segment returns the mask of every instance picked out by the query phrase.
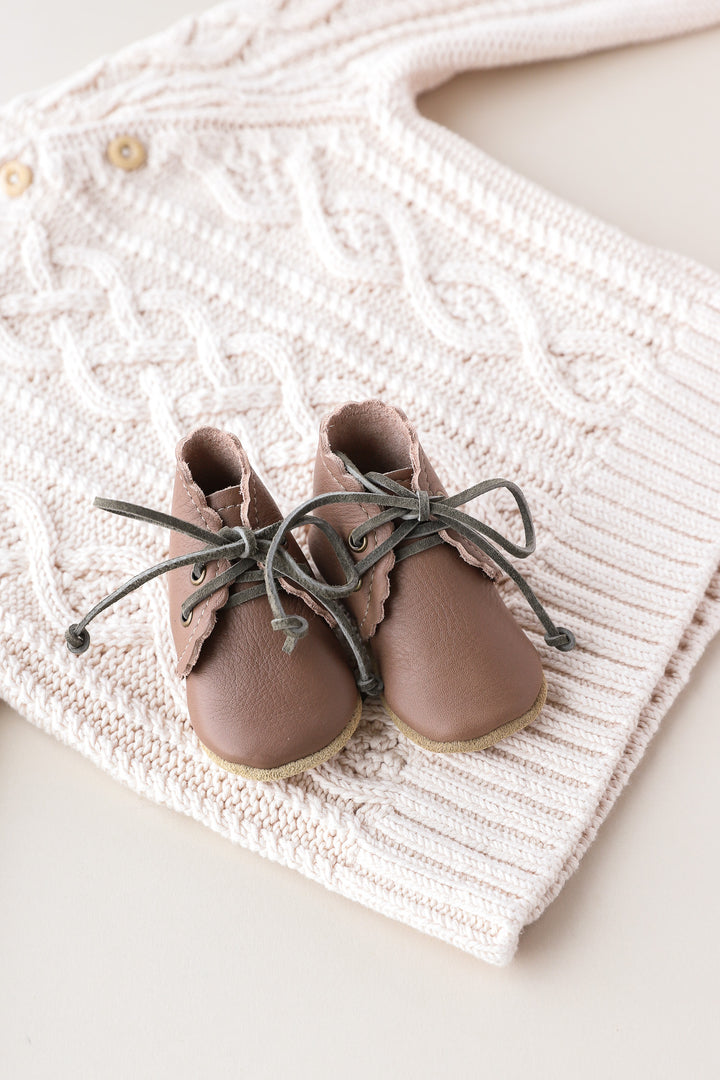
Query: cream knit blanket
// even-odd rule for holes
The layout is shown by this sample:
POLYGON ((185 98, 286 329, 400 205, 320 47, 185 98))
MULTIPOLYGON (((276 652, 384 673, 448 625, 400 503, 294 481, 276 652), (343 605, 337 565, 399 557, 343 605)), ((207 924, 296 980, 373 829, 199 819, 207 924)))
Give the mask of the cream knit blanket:
MULTIPOLYGON (((571 874, 720 619, 720 278, 688 260, 643 246, 528 182, 416 112, 415 96, 461 70, 554 57, 688 30, 720 20, 717 0, 484 0, 276 0, 222 6, 98 63, 47 91, 18 98, 0 112, 0 163, 18 160, 22 194, 0 196, 0 692, 16 709, 136 790, 346 895, 498 965, 511 959, 523 926, 538 916, 571 874), (339 401, 378 395, 406 410, 451 491, 497 474, 520 483, 535 514, 540 548, 524 571, 557 620, 577 633, 578 649, 566 655, 547 649, 519 593, 503 586, 505 598, 542 653, 549 684, 549 703, 537 723, 485 753, 432 756, 401 737, 372 706, 343 754, 318 770, 285 783, 258 785, 223 773, 204 756, 188 723, 182 686, 175 677, 163 584, 153 583, 97 621, 91 652, 75 658, 64 647, 64 627, 118 583, 166 554, 167 534, 93 510, 94 494, 168 508, 176 440, 199 422, 237 432, 285 511, 309 493, 318 418, 339 401), (148 160, 135 171, 110 163, 107 144, 124 133, 140 141, 148 160)), ((517 527, 501 499, 482 507, 503 531, 517 527)))

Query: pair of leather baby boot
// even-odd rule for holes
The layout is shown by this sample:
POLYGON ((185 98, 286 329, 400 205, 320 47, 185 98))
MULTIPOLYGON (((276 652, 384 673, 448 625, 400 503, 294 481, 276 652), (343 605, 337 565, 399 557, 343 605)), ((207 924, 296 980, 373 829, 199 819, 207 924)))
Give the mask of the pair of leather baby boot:
POLYGON ((342 405, 322 421, 314 475, 314 495, 284 518, 234 435, 205 426, 179 442, 171 515, 128 503, 96 498, 102 509, 164 526, 170 530, 170 559, 141 573, 104 599, 65 632, 69 650, 80 655, 89 645, 88 623, 100 612, 155 576, 167 573, 171 628, 177 652, 177 671, 185 680, 190 721, 207 754, 222 767, 253 780, 280 780, 323 763, 344 747, 360 720, 363 695, 380 695, 385 711, 405 735, 431 752, 478 751, 531 723, 545 703, 546 686, 538 654, 499 596, 494 580, 500 570, 514 580, 545 627, 547 643, 561 650, 573 648, 573 635, 554 623, 507 556, 525 558, 535 547, 530 512, 520 489, 511 481, 490 479, 451 497, 446 493, 404 412, 378 399, 342 405), (459 508, 498 486, 507 489, 517 505, 526 535, 520 545, 459 508), (312 566, 293 534, 306 529, 312 566))

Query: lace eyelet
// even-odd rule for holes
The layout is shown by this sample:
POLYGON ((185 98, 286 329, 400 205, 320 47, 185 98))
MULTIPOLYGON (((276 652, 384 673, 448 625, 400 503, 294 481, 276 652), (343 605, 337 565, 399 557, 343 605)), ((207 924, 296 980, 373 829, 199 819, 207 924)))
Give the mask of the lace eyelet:
POLYGON ((199 572, 196 576, 196 567, 194 566, 191 572, 191 581, 194 586, 199 586, 205 580, 206 574, 206 567, 204 564, 199 570, 199 572))
POLYGON ((363 552, 367 546, 367 533, 358 541, 354 541, 351 534, 348 538, 348 545, 351 549, 353 551, 357 553, 363 552))
POLYGON ((358 582, 355 587, 354 586, 353 592, 359 592, 363 585, 363 579, 361 576, 358 580, 358 582))
POLYGON ((181 624, 185 627, 189 626, 192 620, 193 616, 193 610, 190 610, 186 616, 181 613, 181 624))

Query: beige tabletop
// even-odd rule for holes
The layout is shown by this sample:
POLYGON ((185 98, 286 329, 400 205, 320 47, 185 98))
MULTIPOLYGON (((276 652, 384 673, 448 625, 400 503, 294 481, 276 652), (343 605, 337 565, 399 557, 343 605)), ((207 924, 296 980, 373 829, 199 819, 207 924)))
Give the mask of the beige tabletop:
MULTIPOLYGON (((524 933, 516 961, 497 970, 332 894, 289 871, 235 847, 192 821, 140 798, 0 704, 0 1077, 29 1078, 359 1078, 638 1078, 703 1080, 720 1076, 717 1022, 720 1005, 718 786, 720 754, 720 640, 714 641, 575 875, 541 920, 524 933)), ((720 271, 719 29, 679 40, 520 70, 465 74, 424 98, 423 112, 556 192, 642 239, 687 254, 720 271)), ((188 0, 125 0, 122 5, 89 4, 80 0, 31 0, 5 7, 0 45, 0 101, 69 73, 99 55, 161 28, 202 4, 188 0)))

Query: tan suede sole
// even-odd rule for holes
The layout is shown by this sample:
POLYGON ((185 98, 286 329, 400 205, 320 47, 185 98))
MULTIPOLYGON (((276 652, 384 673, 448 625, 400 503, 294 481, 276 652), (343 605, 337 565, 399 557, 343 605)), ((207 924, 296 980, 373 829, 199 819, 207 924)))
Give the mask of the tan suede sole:
POLYGON ((263 769, 225 760, 200 742, 202 749, 214 763, 235 774, 247 779, 262 781, 273 781, 282 780, 322 764, 339 752, 348 741, 357 727, 362 713, 362 698, 358 696, 356 708, 350 721, 334 740, 325 747, 311 755, 273 768, 263 769))
POLYGON ((382 694, 381 698, 384 710, 401 732, 413 742, 427 750, 440 753, 460 753, 476 751, 485 749, 529 725, 534 721, 545 703, 547 695, 547 685, 544 675, 541 688, 536 700, 528 711, 518 718, 508 722, 482 736, 470 740, 434 741, 420 734, 410 727, 393 712, 382 694))

